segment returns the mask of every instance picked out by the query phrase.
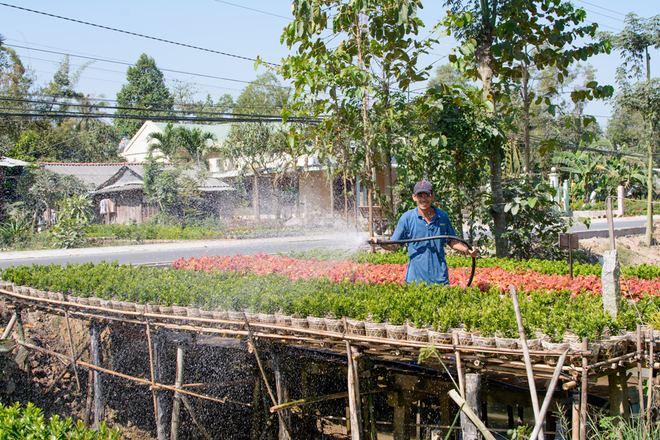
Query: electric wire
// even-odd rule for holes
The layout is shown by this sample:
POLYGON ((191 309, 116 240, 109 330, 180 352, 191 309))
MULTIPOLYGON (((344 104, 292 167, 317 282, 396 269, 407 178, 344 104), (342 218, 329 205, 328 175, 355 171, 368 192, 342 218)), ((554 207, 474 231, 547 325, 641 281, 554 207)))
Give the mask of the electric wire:
POLYGON ((225 4, 244 9, 256 12, 275 17, 282 18, 286 20, 292 21, 294 17, 288 17, 256 9, 224 1, 220 0, 215 0, 216 2, 225 4))
MULTIPOLYGON (((257 59, 206 48, 185 43, 181 43, 175 41, 124 30, 107 26, 84 21, 36 10, 23 7, 0 2, 0 6, 4 6, 49 17, 72 22, 124 34, 152 40, 165 43, 220 55, 254 62, 258 61, 257 59)), ((280 64, 268 62, 261 60, 264 64, 276 67, 280 64)))

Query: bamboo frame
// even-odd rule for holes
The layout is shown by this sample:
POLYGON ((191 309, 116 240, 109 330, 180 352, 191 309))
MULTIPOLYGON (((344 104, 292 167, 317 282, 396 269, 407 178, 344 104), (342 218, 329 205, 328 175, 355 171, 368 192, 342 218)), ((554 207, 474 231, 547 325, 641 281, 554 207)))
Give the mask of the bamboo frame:
POLYGON ((76 359, 74 350, 72 334, 70 325, 68 311, 65 315, 69 344, 71 355, 71 364, 73 368, 75 376, 77 388, 77 391, 80 392, 80 382, 76 365, 76 359))

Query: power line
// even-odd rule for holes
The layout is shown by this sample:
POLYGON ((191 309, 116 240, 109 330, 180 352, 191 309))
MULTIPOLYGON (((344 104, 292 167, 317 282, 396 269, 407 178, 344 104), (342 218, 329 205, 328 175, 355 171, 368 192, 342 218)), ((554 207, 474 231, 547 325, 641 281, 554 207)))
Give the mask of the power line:
MULTIPOLYGON (((84 21, 44 12, 4 3, 0 2, 0 6, 4 6, 37 14, 59 19, 102 29, 139 37, 156 41, 207 52, 235 58, 255 62, 257 59, 228 53, 202 47, 151 36, 146 35, 111 27, 84 21)), ((267 62, 262 60, 263 63, 273 66, 278 66, 278 64, 267 62)))
POLYGON ((625 17, 626 14, 621 13, 595 4, 582 0, 576 0, 581 3, 582 3, 608 11, 625 17))
POLYGON ((279 15, 272 13, 256 9, 251 8, 244 6, 228 2, 220 0, 215 0, 216 2, 225 4, 244 9, 276 17, 285 19, 286 20, 291 21, 293 17, 288 17, 279 15))

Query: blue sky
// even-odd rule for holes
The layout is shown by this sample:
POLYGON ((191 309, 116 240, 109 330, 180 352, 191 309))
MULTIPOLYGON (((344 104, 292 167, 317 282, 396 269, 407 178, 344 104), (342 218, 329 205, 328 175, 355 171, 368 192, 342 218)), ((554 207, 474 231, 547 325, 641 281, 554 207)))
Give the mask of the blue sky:
MULTIPOLYGON (((32 68, 41 84, 50 80, 64 54, 70 54, 72 66, 79 66, 90 58, 99 59, 83 72, 77 89, 87 94, 103 95, 108 99, 114 99, 125 79, 127 65, 135 62, 143 52, 153 57, 164 73, 169 86, 176 80, 193 84, 201 97, 209 94, 216 99, 227 92, 236 98, 245 85, 266 69, 261 66, 256 72, 252 61, 165 43, 0 5, 0 32, 6 39, 6 44, 15 48, 25 64, 32 68)), ((173 41, 251 59, 261 56, 265 61, 277 63, 289 52, 278 40, 290 16, 291 2, 284 0, 190 0, 185 2, 116 0, 109 2, 62 0, 55 1, 35 0, 1 0, 5 3, 46 13, 173 41)), ((575 0, 574 4, 587 10, 587 20, 599 23, 601 30, 616 32, 624 29, 623 16, 630 11, 646 18, 660 13, 660 0, 641 0, 631 3, 609 0, 575 0)), ((602 84, 614 84, 614 73, 621 60, 616 53, 609 56, 603 55, 589 59, 597 70, 597 80, 602 84)), ((457 44, 450 38, 443 38, 421 62, 436 65, 446 63, 446 55, 457 44)), ((429 29, 446 13, 440 1, 426 1, 419 15, 429 29)), ((595 103, 587 106, 587 112, 597 116, 600 124, 604 127, 611 110, 607 104, 595 103)), ((660 50, 652 50, 652 76, 660 76, 660 50)), ((420 37, 426 37, 430 30, 421 30, 420 37)))

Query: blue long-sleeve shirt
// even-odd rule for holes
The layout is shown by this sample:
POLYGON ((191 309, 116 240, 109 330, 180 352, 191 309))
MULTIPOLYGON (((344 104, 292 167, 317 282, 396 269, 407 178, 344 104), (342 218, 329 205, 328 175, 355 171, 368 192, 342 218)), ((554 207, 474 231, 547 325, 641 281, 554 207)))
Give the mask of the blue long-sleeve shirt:
MULTIPOLYGON (((450 279, 445 258, 444 245, 450 241, 446 239, 437 239, 408 244, 409 262, 406 274, 405 281, 409 283, 422 281, 427 283, 448 284, 450 279)), ((448 216, 443 210, 434 207, 435 215, 430 223, 428 224, 416 207, 402 215, 390 240, 400 240, 421 238, 442 235, 456 235, 448 216)))

